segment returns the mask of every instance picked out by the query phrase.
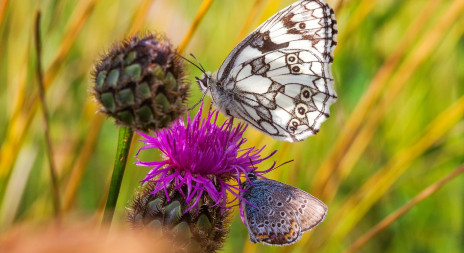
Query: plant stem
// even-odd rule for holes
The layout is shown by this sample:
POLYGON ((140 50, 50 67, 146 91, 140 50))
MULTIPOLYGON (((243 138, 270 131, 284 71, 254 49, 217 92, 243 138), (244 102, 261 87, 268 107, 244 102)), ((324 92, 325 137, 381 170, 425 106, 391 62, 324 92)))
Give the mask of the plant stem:
POLYGON ((51 180, 53 202, 54 212, 55 218, 59 219, 61 215, 61 204, 60 200, 58 183, 55 163, 54 162, 54 157, 51 138, 50 136, 49 119, 49 114, 45 99, 45 94, 44 81, 42 69, 42 48, 40 32, 40 22, 41 14, 39 10, 36 15, 35 26, 35 41, 37 61, 37 75, 39 90, 39 95, 42 108, 44 123, 44 129, 46 145, 46 152, 48 157, 51 180))
POLYGON ((105 209, 103 217, 103 224, 110 224, 112 220, 115 208, 119 194, 123 176, 125 171, 126 163, 129 152, 131 142, 133 135, 133 130, 129 127, 121 127, 119 130, 119 134, 117 150, 113 172, 109 191, 105 209))

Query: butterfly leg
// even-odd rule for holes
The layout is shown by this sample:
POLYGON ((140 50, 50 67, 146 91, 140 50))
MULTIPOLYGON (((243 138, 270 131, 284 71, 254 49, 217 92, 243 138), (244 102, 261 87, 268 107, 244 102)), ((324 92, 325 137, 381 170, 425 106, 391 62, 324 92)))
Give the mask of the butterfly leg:
POLYGON ((233 123, 234 117, 231 117, 229 123, 227 127, 228 136, 226 144, 224 147, 224 152, 226 148, 229 145, 230 135, 232 131, 233 127, 233 123))

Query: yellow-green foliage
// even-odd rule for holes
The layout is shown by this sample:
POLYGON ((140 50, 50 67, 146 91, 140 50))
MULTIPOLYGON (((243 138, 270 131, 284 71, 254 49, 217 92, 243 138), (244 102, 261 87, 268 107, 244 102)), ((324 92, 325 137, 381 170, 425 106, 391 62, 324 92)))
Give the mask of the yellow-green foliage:
MULTIPOLYGON (((303 189, 326 202, 329 208, 327 219, 312 232, 304 235, 301 241, 289 247, 272 247, 250 244, 247 229, 235 214, 225 252, 342 252, 387 216, 404 205, 427 187, 445 177, 464 162, 464 15, 464 0, 331 0, 338 21, 339 36, 333 67, 338 100, 331 108, 331 117, 323 124, 319 133, 300 143, 278 142, 249 127, 245 135, 248 139, 247 145, 267 146, 265 151, 280 150, 274 157, 279 163, 291 160, 295 161, 270 173, 269 177, 303 189)), ((0 0, 0 231, 4 232, 15 223, 46 220, 53 216, 49 173, 35 71, 36 63, 33 32, 35 12, 40 9, 42 13, 43 64, 48 106, 51 116, 49 123, 59 180, 64 213, 94 214, 100 210, 104 203, 116 150, 117 127, 98 113, 94 99, 90 96, 92 84, 90 75, 94 60, 112 43, 120 40, 137 31, 154 30, 165 33, 176 45, 180 45, 188 32, 203 1, 199 0, 91 0, 69 1, 0 0)), ((416 205, 370 240, 359 252, 463 252, 464 206, 464 180, 462 176, 444 185, 442 189, 416 205)), ((210 6, 184 50, 184 56, 193 53, 207 70, 215 71, 240 39, 277 11, 293 2, 289 0, 215 0, 210 6)), ((130 155, 115 216, 116 222, 124 222, 124 208, 148 169, 135 167, 133 151, 130 155)), ((188 104, 195 104, 202 95, 194 84, 188 104)), ((201 73, 190 65, 189 81, 201 73)), ((135 142, 131 151, 137 150, 140 144, 135 142)), ((272 165, 270 160, 264 167, 272 165)))

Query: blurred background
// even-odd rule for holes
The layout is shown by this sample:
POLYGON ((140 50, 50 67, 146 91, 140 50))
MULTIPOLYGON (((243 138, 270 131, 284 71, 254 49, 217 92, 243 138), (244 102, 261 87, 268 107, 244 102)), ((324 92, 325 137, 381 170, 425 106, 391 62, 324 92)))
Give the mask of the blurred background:
MULTIPOLYGON (((338 100, 331 108, 331 116, 322 126, 319 134, 299 143, 279 142, 250 128, 244 133, 248 140, 244 146, 267 146, 263 154, 278 150, 273 159, 280 163, 291 160, 295 161, 269 173, 269 177, 300 188, 323 200, 329 207, 327 218, 314 231, 305 233, 301 241, 289 247, 274 247, 250 244, 247 229, 241 222, 236 208, 225 252, 464 252, 464 176, 459 176, 464 162, 464 15, 464 0, 328 0, 335 10, 339 31, 334 63, 332 67, 338 100)), ((289 0, 132 0, 93 0, 67 1, 0 0, 0 232, 5 233, 17 223, 36 223, 51 219, 53 213, 49 171, 45 146, 44 129, 35 70, 37 64, 34 47, 34 19, 37 9, 42 11, 43 70, 47 105, 50 112, 49 123, 63 209, 67 217, 87 215, 99 218, 106 199, 115 155, 118 131, 112 120, 97 113, 98 107, 91 95, 92 84, 91 73, 93 63, 111 44, 139 31, 158 31, 166 34, 187 55, 192 52, 207 70, 214 72, 237 43, 275 12, 294 2, 289 0)), ((141 145, 134 141, 114 219, 121 224, 125 221, 125 209, 148 169, 134 166, 134 153, 141 145)), ((191 88, 190 104, 197 102, 202 95, 194 83, 191 88)), ((189 81, 201 73, 193 67, 189 66, 189 81)), ((146 160, 158 159, 158 154, 151 154, 146 160)), ((272 165, 270 159, 262 168, 272 165)))

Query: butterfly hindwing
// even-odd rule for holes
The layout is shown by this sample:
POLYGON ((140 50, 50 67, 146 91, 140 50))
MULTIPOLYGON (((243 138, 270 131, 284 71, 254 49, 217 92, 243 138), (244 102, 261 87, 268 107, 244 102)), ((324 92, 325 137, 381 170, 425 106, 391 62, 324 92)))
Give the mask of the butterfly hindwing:
POLYGON ((301 231, 305 232, 310 230, 323 221, 328 209, 326 205, 321 201, 308 193, 296 188, 295 194, 296 198, 292 202, 292 206, 297 212, 298 220, 300 221, 301 231))
POLYGON ((234 79, 233 83, 235 92, 234 99, 235 109, 232 113, 235 117, 243 118, 258 129, 278 139, 293 141, 302 140, 309 136, 317 133, 321 124, 329 115, 329 106, 335 101, 336 95, 332 87, 333 80, 327 70, 328 66, 320 64, 317 60, 316 56, 309 51, 285 49, 274 51, 250 62, 242 64, 232 71, 231 75, 234 79))
POLYGON ((299 240, 302 233, 309 230, 323 220, 327 211, 326 205, 309 194, 296 188, 277 181, 265 179, 253 180, 248 190, 243 193, 243 198, 248 202, 245 206, 245 214, 251 242, 260 242, 272 245, 286 245, 291 244, 299 240))
POLYGON ((251 189, 246 192, 243 197, 251 204, 246 204, 245 211, 246 218, 251 241, 255 243, 260 242, 272 245, 287 245, 296 242, 301 236, 301 228, 298 219, 294 210, 286 209, 288 205, 282 197, 275 194, 278 192, 283 192, 279 188, 283 186, 279 184, 273 185, 277 181, 263 180, 255 180, 251 189))

